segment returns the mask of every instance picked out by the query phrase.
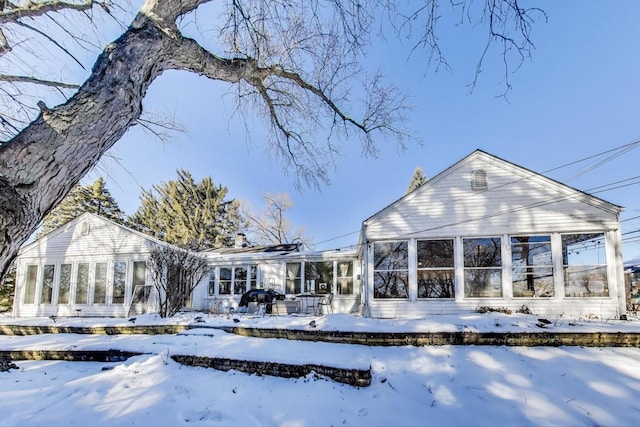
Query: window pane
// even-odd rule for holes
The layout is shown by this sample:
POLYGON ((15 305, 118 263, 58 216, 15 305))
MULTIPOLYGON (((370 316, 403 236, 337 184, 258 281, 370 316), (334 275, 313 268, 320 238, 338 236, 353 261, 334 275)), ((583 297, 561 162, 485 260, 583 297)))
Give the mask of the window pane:
POLYGON ((579 266, 571 267, 564 267, 565 292, 565 296, 570 297, 608 297, 609 293, 606 270, 606 266, 579 266))
POLYGON ((138 262, 134 262, 133 271, 133 287, 138 286, 144 286, 146 281, 146 261, 140 261, 138 262))
POLYGON ((333 281, 333 261, 328 261, 324 262, 309 262, 305 263, 305 292, 314 292, 323 294, 326 293, 332 293, 333 281))
POLYGON ((464 287, 465 297, 502 297, 501 282, 501 269, 485 269, 465 268, 464 278, 465 282, 464 287))
POLYGON ((69 304, 69 296, 70 292, 71 276, 72 264, 62 264, 60 269, 59 278, 59 287, 58 304, 69 304))
POLYGON ((256 289, 257 287, 257 267, 256 265, 253 265, 249 266, 249 273, 250 289, 256 289))
POLYGON ((418 270, 418 298, 454 298, 455 296, 454 290, 455 276, 453 269, 441 270, 433 269, 431 270, 418 270))
POLYGON ((37 275, 38 265, 28 265, 27 268, 25 287, 25 290, 23 298, 23 304, 34 304, 35 300, 35 296, 37 280, 37 275))
POLYGON ((107 267, 107 263, 96 263, 95 267, 94 282, 94 304, 104 304, 106 300, 106 289, 107 267))
POLYGON ((374 272, 374 298, 408 298, 408 271, 383 271, 381 272, 374 272))
POLYGON ((286 279, 285 288, 287 294, 297 294, 301 293, 301 263, 286 263, 286 279))
POLYGON ((417 252, 418 268, 428 268, 443 267, 454 268, 454 257, 453 240, 435 240, 417 241, 417 252))
POLYGON ((511 238, 512 258, 512 275, 513 297, 554 297, 554 290, 551 245, 551 240, 550 236, 519 236, 511 238))
POLYGON ((234 294, 241 295, 245 293, 247 289, 247 269, 244 267, 235 267, 234 286, 234 294))
POLYGON ((208 293, 210 296, 215 294, 215 269, 211 269, 209 272, 209 276, 208 293))
POLYGON ((408 241, 401 241, 399 242, 390 242, 374 243, 374 270, 395 270, 408 269, 408 241))
POLYGON ((465 239, 463 240, 464 262, 464 267, 497 267, 501 266, 501 238, 497 237, 495 238, 481 238, 465 239))
POLYGON ((563 273, 564 278, 565 296, 570 297, 609 297, 609 292, 606 268, 605 245, 604 233, 592 233, 590 234, 576 234, 562 235, 563 273))
POLYGON ((126 279, 126 271, 127 263, 123 261, 114 262, 113 292, 112 303, 115 304, 123 304, 124 302, 126 279))
POLYGON ((513 293, 514 297, 554 297, 553 269, 550 267, 546 268, 536 267, 522 267, 518 268, 514 267, 512 275, 513 293))
POLYGON ((231 267, 221 267, 219 270, 219 293, 222 295, 226 295, 231 294, 231 285, 232 271, 231 267))
POLYGON ((346 295, 353 294, 353 262, 338 262, 337 269, 337 294, 346 295))
POLYGON ((40 304, 51 304, 52 300, 53 288, 55 265, 44 265, 42 283, 40 304))
POLYGON ((502 297, 501 268, 501 238, 495 237, 493 238, 475 238, 463 239, 464 273, 464 293, 465 297, 502 297))
POLYGON ((89 277, 89 263, 79 263, 78 268, 76 282, 76 293, 75 300, 76 304, 87 304, 87 300, 89 277))
POLYGON ((417 242, 417 260, 418 298, 454 298, 454 285, 455 281, 454 264, 454 243, 453 239, 444 239, 442 240, 426 240, 417 242))
POLYGON ((408 241, 399 241, 397 242, 386 242, 374 243, 374 298, 408 298, 408 241))

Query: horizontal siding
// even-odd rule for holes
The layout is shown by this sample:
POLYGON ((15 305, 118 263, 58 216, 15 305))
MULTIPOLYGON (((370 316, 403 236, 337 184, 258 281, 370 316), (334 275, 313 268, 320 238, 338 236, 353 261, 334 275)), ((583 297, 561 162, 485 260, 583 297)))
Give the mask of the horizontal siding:
POLYGON ((372 317, 377 318, 419 318, 432 315, 439 315, 462 314, 474 312, 480 307, 507 308, 514 313, 526 306, 531 312, 541 316, 549 316, 574 319, 619 319, 620 314, 615 299, 592 299, 566 300, 524 299, 513 299, 509 300, 493 299, 483 300, 479 299, 455 301, 450 300, 444 301, 405 301, 397 300, 389 301, 372 300, 364 312, 372 317))
POLYGON ((20 255, 23 258, 79 257, 89 254, 94 255, 136 254, 148 253, 150 246, 149 241, 137 234, 94 216, 86 216, 75 222, 70 223, 42 238, 26 248, 20 255))
POLYGON ((415 192, 371 218, 365 226, 368 239, 385 239, 403 236, 445 236, 543 232, 617 229, 617 215, 601 206, 595 206, 584 201, 590 197, 582 193, 557 185, 552 185, 545 179, 531 173, 527 174, 513 168, 476 158, 460 165, 436 182, 415 192), (479 168, 487 171, 489 191, 474 191, 471 187, 472 173, 479 168))

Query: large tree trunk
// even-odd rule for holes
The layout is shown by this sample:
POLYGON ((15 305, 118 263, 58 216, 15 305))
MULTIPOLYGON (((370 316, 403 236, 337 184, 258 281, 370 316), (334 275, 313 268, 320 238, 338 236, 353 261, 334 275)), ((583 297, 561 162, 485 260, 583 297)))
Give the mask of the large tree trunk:
MULTIPOLYGON (((99 160, 104 153, 116 143, 141 115, 143 98, 151 82, 166 69, 198 67, 202 74, 213 74, 212 63, 197 65, 198 58, 191 57, 189 67, 182 62, 186 56, 207 54, 192 40, 183 38, 174 27, 175 18, 195 7, 200 2, 171 0, 167 2, 147 1, 129 29, 119 39, 108 45, 96 62, 89 78, 69 101, 51 110, 41 103, 41 113, 32 123, 10 141, 0 145, 0 278, 4 276, 20 247, 38 227, 44 217, 99 160)), ((225 66, 223 60, 213 66, 225 66)))

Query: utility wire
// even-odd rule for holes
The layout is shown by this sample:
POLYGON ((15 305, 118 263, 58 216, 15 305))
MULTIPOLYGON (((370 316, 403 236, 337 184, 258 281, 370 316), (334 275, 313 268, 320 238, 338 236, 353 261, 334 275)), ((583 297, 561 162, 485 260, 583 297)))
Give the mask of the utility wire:
MULTIPOLYGON (((519 179, 494 187, 488 191, 495 191, 504 187, 541 175, 544 178, 554 180, 543 175, 545 174, 611 153, 613 154, 582 171, 573 175, 570 179, 583 175, 619 157, 620 155, 625 154, 640 145, 640 139, 627 144, 611 149, 574 161, 546 170, 539 174, 535 172, 526 170, 531 173, 519 179)), ((568 199, 581 197, 581 195, 572 194, 570 195, 563 195, 553 199, 543 202, 539 202, 486 215, 470 220, 476 221, 545 205, 558 202, 564 199, 568 199)), ((584 192, 574 189, 582 194, 587 194, 587 192, 594 194, 639 184, 640 181, 628 183, 633 180, 640 180, 640 175, 630 178, 595 187, 584 192), (627 184, 611 187, 613 185, 619 184, 627 182, 627 184)), ((470 221, 467 220, 421 230, 415 232, 404 234, 406 236, 427 231, 432 231, 470 221)), ((342 235, 315 243, 317 245, 325 243, 351 235, 359 233, 360 229, 342 235)), ((467 199, 468 196, 450 200, 446 205, 452 205, 463 199, 467 199)), ((404 217, 404 218, 425 214, 425 212, 421 211, 404 217)), ((354 244, 339 249, 355 248, 360 245, 354 244)), ((397 200, 387 206, 387 207, 397 202, 397 200)), ((391 220, 380 223, 390 222, 391 220)))

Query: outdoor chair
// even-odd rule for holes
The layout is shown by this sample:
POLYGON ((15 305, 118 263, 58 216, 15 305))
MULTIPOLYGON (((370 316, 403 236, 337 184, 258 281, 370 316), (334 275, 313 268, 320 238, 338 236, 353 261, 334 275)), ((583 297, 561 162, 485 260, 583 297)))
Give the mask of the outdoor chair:
POLYGON ((327 314, 328 313, 333 313, 332 302, 333 298, 333 294, 331 293, 326 296, 320 300, 317 306, 317 312, 319 315, 323 315, 325 307, 326 307, 327 314))

